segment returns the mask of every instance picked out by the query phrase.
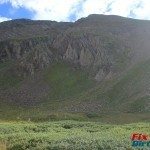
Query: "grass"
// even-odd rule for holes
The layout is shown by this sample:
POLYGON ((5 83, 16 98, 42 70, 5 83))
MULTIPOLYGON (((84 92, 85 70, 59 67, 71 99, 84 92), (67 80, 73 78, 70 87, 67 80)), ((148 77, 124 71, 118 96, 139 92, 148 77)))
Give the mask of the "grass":
POLYGON ((60 98, 62 99, 64 98, 76 96, 82 92, 86 90, 91 88, 94 84, 94 81, 90 80, 87 73, 83 71, 80 69, 74 68, 74 66, 70 66, 69 64, 61 63, 55 63, 57 64, 53 64, 50 69, 47 70, 45 74, 45 79, 47 83, 51 86, 51 90, 49 94, 49 98, 52 99, 56 99, 60 98))
POLYGON ((12 61, 7 61, 3 63, 0 63, 0 88, 8 88, 17 87, 22 79, 17 74, 16 76, 15 72, 11 69, 14 64, 12 61))
MULTIPOLYGON (((2 103, 0 106, 0 150, 6 149, 11 150, 63 150, 112 150, 116 149, 121 150, 132 150, 130 137, 133 132, 137 132, 149 134, 150 124, 149 125, 150 120, 149 107, 147 104, 149 103, 149 97, 145 91, 149 86, 150 68, 149 66, 150 62, 149 60, 136 65, 122 76, 116 79, 106 81, 96 85, 95 82, 89 78, 87 73, 67 64, 61 63, 53 64, 51 68, 48 68, 43 76, 44 80, 50 87, 49 93, 47 98, 43 100, 40 104, 34 107, 19 107, 15 105, 2 103), (78 113, 73 113, 65 111, 65 110, 61 108, 73 106, 78 108, 79 104, 84 101, 85 105, 89 100, 101 102, 103 106, 101 112, 91 112, 90 108, 87 112, 78 111, 78 113), (126 113, 131 112, 133 113, 126 113), (129 123, 131 124, 124 124, 129 123)), ((9 70, 11 63, 6 63, 0 65, 0 87, 10 88, 15 87, 20 83, 20 79, 9 72, 9 70)))
POLYGON ((142 100, 144 99, 143 96, 146 97, 147 97, 147 88, 149 87, 150 81, 149 83, 150 71, 150 60, 147 60, 138 64, 137 64, 133 67, 112 86, 112 88, 105 93, 107 96, 111 104, 118 109, 118 103, 121 102, 122 107, 119 107, 122 109, 127 107, 126 104, 130 104, 131 101, 132 103, 133 109, 130 109, 130 111, 137 111, 138 108, 136 107, 137 105, 141 106, 142 105, 143 109, 142 108, 143 112, 145 109, 143 106, 147 106, 148 100, 142 100), (139 103, 140 101, 144 103, 142 104, 140 105, 139 103), (135 107, 133 106, 135 103, 136 106, 135 107), (147 103, 145 103, 146 101, 147 103))
POLYGON ((57 121, 53 122, 36 123, 28 122, 0 122, 0 140, 8 143, 8 150, 45 150, 112 150, 116 149, 123 150, 132 150, 130 137, 132 133, 136 132, 146 134, 150 134, 150 124, 148 123, 127 124, 123 125, 119 125, 105 124, 97 122, 88 122, 68 121, 57 121))
POLYGON ((0 142, 0 150, 6 150, 7 148, 7 146, 5 142, 0 142))
MULTIPOLYGON (((97 84, 87 76, 89 75, 86 72, 64 63, 58 63, 54 64, 44 72, 43 78, 47 82, 50 87, 48 97, 42 100, 39 104, 34 107, 18 107, 13 104, 1 103, 5 100, 1 100, 0 111, 0 120, 19 120, 28 120, 29 117, 32 121, 60 120, 68 119, 79 120, 88 120, 87 114, 91 114, 89 116, 94 116, 98 115, 98 117, 91 120, 98 121, 101 119, 108 122, 112 122, 113 119, 118 122, 131 122, 130 119, 134 122, 138 121, 149 120, 148 114, 149 110, 149 96, 145 92, 149 86, 150 68, 149 66, 150 62, 149 60, 138 64, 133 67, 120 77, 116 79, 110 80, 97 84), (103 104, 99 112, 96 108, 95 112, 91 112, 90 108, 85 112, 82 111, 82 106, 90 101, 97 102, 103 104), (80 106, 80 110, 76 113, 68 111, 69 107, 77 108, 77 110, 80 106), (126 114, 126 119, 119 120, 116 113, 121 114, 126 114), (134 116, 135 113, 138 114, 136 119, 134 116), (108 115, 102 115, 106 113, 108 115), (130 114, 133 113, 133 115, 130 114)), ((9 64, 3 64, 1 68, 7 70, 9 64)), ((16 82, 12 85, 16 85, 21 82, 16 82)), ((7 84, 6 80, 4 80, 6 86, 7 84)))
POLYGON ((55 111, 49 108, 50 109, 43 107, 45 108, 31 107, 25 108, 14 106, 4 106, 3 104, 3 108, 1 105, 0 113, 0 121, 28 121, 28 120, 36 122, 51 121, 71 120, 80 121, 92 121, 108 123, 122 124, 127 123, 136 123, 141 121, 142 122, 150 122, 150 113, 146 113, 138 112, 140 113, 134 112, 131 113, 111 112, 98 113, 94 112, 79 112, 77 113, 73 112, 59 111, 55 111))
POLYGON ((149 107, 149 96, 148 91, 150 83, 149 81, 150 75, 150 60, 146 60, 144 61, 139 63, 133 66, 127 71, 120 76, 111 80, 105 81, 103 82, 99 85, 94 88, 90 93, 88 93, 82 97, 86 97, 87 100, 91 99, 100 101, 105 103, 107 104, 103 107, 105 111, 109 112, 107 111, 134 112, 146 112, 150 110, 149 107))
POLYGON ((14 87, 18 85, 20 82, 22 80, 17 77, 9 74, 1 74, 0 77, 0 87, 7 88, 14 87))

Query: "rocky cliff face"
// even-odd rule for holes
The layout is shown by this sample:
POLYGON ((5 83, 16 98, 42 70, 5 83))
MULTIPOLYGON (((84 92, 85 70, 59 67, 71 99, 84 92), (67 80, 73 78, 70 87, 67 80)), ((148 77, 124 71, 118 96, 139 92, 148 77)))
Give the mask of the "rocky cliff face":
POLYGON ((21 68, 19 69, 23 71, 23 73, 31 74, 32 75, 36 69, 41 69, 48 65, 49 63, 53 61, 53 58, 51 50, 50 45, 47 39, 36 39, 37 38, 33 39, 15 40, 6 41, 2 41, 0 44, 1 44, 1 50, 0 57, 2 62, 6 60, 8 60, 12 59, 16 61, 17 64, 18 62, 18 69, 21 68))
POLYGON ((140 60, 144 57, 149 57, 149 50, 150 44, 148 40, 150 37, 150 23, 147 21, 141 21, 129 19, 124 18, 116 16, 90 15, 89 17, 81 19, 74 23, 60 23, 48 21, 17 20, 5 22, 0 24, 0 62, 2 63, 6 60, 14 59, 16 63, 18 70, 25 75, 33 75, 37 70, 42 69, 48 66, 53 62, 59 60, 68 61, 88 70, 96 80, 100 81, 105 78, 110 77, 128 68, 132 64, 140 60))
MULTIPOLYGON (((50 111, 92 112, 134 112, 149 111, 149 95, 150 84, 149 80, 150 74, 150 41, 150 21, 141 21, 115 16, 91 15, 89 17, 81 19, 73 23, 62 23, 46 21, 16 20, 0 23, 0 109, 4 110, 2 114, 7 114, 3 106, 7 105, 37 107, 37 112, 45 110, 47 115, 50 111)), ((11 109, 9 114, 12 114, 11 109)))

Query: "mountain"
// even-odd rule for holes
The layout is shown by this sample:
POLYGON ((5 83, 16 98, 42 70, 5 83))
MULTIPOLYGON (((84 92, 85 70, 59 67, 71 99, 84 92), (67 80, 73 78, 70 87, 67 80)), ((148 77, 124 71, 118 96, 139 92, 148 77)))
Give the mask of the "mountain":
POLYGON ((0 100, 1 118, 34 116, 46 117, 53 112, 72 113, 131 113, 149 113, 150 107, 150 83, 149 79, 150 75, 150 21, 138 20, 115 16, 95 15, 91 15, 86 18, 82 18, 73 23, 65 22, 43 21, 35 21, 23 19, 4 22, 0 24, 0 100))

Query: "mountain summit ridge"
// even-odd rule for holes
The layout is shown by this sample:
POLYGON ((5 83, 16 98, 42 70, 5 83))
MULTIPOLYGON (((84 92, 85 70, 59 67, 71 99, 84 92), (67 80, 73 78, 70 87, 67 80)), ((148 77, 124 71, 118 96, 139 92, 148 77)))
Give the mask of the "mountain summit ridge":
MULTIPOLYGON (((9 59, 21 59, 22 57, 21 64, 26 64, 22 61, 26 60, 24 53, 29 56, 31 52, 36 54, 38 50, 46 49, 43 55, 39 56, 40 58, 32 58, 30 66, 34 66, 34 59, 38 62, 41 57, 39 67, 37 63, 35 67, 40 68, 45 65, 50 63, 52 58, 59 57, 55 59, 61 59, 70 60, 77 63, 83 67, 88 66, 93 66, 94 70, 98 70, 98 72, 102 72, 109 69, 111 72, 111 65, 113 68, 117 56, 117 59, 122 59, 118 57, 127 57, 127 59, 132 59, 133 55, 142 55, 145 51, 150 52, 146 50, 149 46, 149 42, 145 44, 147 47, 143 49, 139 47, 142 43, 144 39, 141 33, 145 31, 149 37, 150 33, 144 30, 150 30, 143 27, 141 27, 141 32, 139 29, 141 21, 130 19, 129 20, 125 18, 117 16, 91 15, 86 18, 78 20, 74 23, 69 23, 45 21, 34 21, 28 20, 26 24, 24 19, 12 21, 5 22, 0 25, 0 33, 3 35, 0 40, 1 44, 0 60, 9 59), (10 30, 8 30, 3 34, 3 28, 8 26, 9 28, 9 24, 13 23, 10 30), (103 71, 96 69, 100 67, 103 71), (136 37, 139 41, 135 40, 136 37), (40 63, 44 63, 41 65, 40 67, 40 63), (55 52, 57 55, 54 56, 55 52), (55 49, 54 53, 52 52, 55 49), (136 50, 137 52, 133 52, 136 50), (139 52, 144 51, 141 53, 139 52)), ((31 75, 35 70, 32 68, 29 69, 34 71, 33 72, 28 71, 31 75)), ((147 53, 144 55, 147 56, 147 53)))
POLYGON ((145 83, 149 76, 149 71, 143 66, 148 66, 150 58, 150 41, 150 22, 146 21, 131 19, 117 16, 91 15, 86 18, 80 19, 74 23, 70 22, 40 21, 24 20, 25 19, 4 22, 0 24, 0 78, 0 98, 3 102, 18 103, 21 105, 27 104, 28 106, 36 105, 43 102, 56 99, 78 99, 84 107, 79 106, 77 102, 72 107, 67 105, 65 111, 75 111, 73 108, 77 108, 76 111, 88 111, 93 107, 93 111, 118 111, 131 111, 135 110, 134 102, 138 102, 143 99, 143 103, 137 111, 148 111, 149 107, 148 92, 149 82, 145 83), (139 82, 139 84, 134 83, 130 87, 131 81, 139 82), (85 99, 90 99, 86 104, 84 101, 85 99), (93 106, 94 102, 100 108, 93 106), (128 88, 133 87, 133 90, 129 91, 128 88), (139 72, 139 76, 134 76, 139 72), (144 70, 145 74, 140 73, 144 70), (87 94, 92 91, 91 95, 87 94), (36 93, 31 89, 35 89, 36 93), (24 96, 20 96, 22 92, 24 96), (114 106, 118 106, 118 110, 114 106), (136 97, 136 92, 139 92, 136 97), (69 77, 70 74, 72 78, 69 77))

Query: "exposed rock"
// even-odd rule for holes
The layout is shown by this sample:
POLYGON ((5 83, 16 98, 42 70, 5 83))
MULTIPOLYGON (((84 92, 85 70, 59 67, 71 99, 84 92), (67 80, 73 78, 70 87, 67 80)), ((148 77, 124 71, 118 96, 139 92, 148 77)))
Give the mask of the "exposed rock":
POLYGON ((53 48, 51 48, 48 40, 46 41, 43 39, 29 39, 25 40, 13 41, 1 42, 2 44, 1 46, 2 50, 0 54, 0 60, 3 61, 6 59, 13 59, 18 62, 18 69, 24 73, 25 74, 34 74, 35 70, 40 69, 42 69, 48 66, 55 58, 55 56, 53 56, 53 54, 51 50, 53 48))
POLYGON ((88 66, 88 67, 92 65, 94 61, 94 57, 91 52, 87 49, 82 49, 80 55, 80 62, 81 66, 85 67, 88 66))
POLYGON ((102 70, 104 69, 100 69, 98 73, 96 74, 95 78, 97 81, 101 81, 106 77, 106 73, 102 70))
POLYGON ((92 72, 94 78, 98 80, 102 80, 110 71, 113 74, 119 72, 128 68, 129 64, 133 64, 138 61, 146 57, 149 57, 150 51, 149 52, 150 43, 146 39, 150 39, 150 26, 149 22, 123 18, 123 17, 114 16, 94 15, 90 15, 89 17, 80 19, 74 23, 60 23, 48 21, 17 20, 5 22, 0 24, 0 34, 2 35, 0 38, 0 61, 2 62, 9 59, 13 59, 17 62, 19 70, 24 72, 22 74, 34 74, 35 70, 42 69, 50 65, 53 61, 66 60, 72 63, 78 64, 83 68, 85 68, 91 72, 92 72))
POLYGON ((69 44, 65 54, 64 55, 64 59, 65 59, 77 62, 78 60, 78 56, 76 50, 72 48, 70 44, 69 44))

